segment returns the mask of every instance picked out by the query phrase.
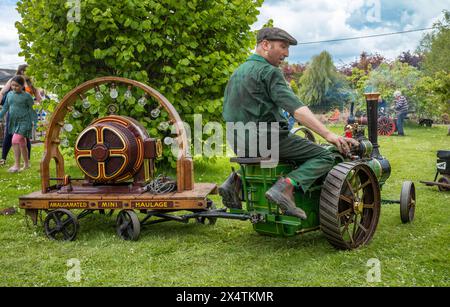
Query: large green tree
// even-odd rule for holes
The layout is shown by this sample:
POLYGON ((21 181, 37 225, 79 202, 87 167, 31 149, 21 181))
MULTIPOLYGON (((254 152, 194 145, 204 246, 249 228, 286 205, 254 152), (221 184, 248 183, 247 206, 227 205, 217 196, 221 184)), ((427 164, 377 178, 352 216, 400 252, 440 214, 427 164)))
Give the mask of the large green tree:
POLYGON ((327 51, 323 51, 318 55, 313 58, 311 63, 307 67, 299 81, 300 86, 299 91, 299 95, 302 101, 311 106, 315 106, 315 108, 324 110, 336 106, 342 106, 344 102, 348 99, 349 89, 343 76, 338 73, 333 63, 331 56, 327 51))
POLYGON ((441 71, 448 73, 450 72, 450 60, 449 62, 450 54, 450 11, 443 10, 443 19, 437 22, 433 26, 435 29, 430 33, 424 36, 419 46, 418 51, 424 53, 424 60, 423 67, 428 76, 433 77, 436 72, 441 71))
MULTIPOLYGON (((119 1, 103 0, 19 0, 16 7, 23 19, 17 23, 22 54, 29 65, 28 73, 36 79, 37 84, 60 97, 79 84, 99 76, 113 75, 134 79, 148 84, 158 90, 172 102, 177 110, 183 115, 202 113, 204 120, 219 120, 224 87, 234 69, 245 60, 255 43, 255 36, 249 28, 257 19, 258 9, 264 0, 123 0, 119 1), (76 10, 79 3, 79 15, 76 10)), ((67 119, 74 123, 74 133, 93 118, 106 114, 106 106, 100 105, 90 97, 92 103, 90 111, 83 110, 84 116, 78 119, 67 119)), ((122 113, 138 117, 144 116, 146 111, 137 103, 138 97, 123 103, 121 88, 118 100, 122 113)), ((46 106, 51 110, 57 102, 51 102, 46 106)), ((143 122, 150 129, 151 123, 143 122)))

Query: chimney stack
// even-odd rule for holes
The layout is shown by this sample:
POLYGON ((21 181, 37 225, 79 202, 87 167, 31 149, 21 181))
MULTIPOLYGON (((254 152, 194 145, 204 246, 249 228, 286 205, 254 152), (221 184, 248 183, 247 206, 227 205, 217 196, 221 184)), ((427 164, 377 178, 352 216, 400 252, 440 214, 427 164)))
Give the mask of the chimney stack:
POLYGON ((381 156, 379 151, 378 138, 377 130, 378 110, 378 100, 380 96, 380 93, 365 93, 365 95, 367 106, 368 133, 368 137, 370 142, 372 143, 373 147, 372 157, 377 158, 381 156))

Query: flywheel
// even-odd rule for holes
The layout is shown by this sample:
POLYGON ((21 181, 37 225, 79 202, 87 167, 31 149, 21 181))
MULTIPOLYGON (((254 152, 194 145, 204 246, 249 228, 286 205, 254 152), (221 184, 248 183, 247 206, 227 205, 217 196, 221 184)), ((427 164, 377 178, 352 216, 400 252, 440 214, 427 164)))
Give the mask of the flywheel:
POLYGON ((330 244, 339 249, 354 249, 369 242, 373 236, 378 223, 381 208, 379 183, 374 173, 369 166, 361 162, 345 162, 337 165, 329 172, 326 178, 321 192, 320 201, 320 222, 321 228, 330 244))
POLYGON ((75 144, 75 160, 82 171, 95 182, 120 182, 131 178, 139 169, 143 162, 144 156, 144 140, 149 136, 143 127, 131 118, 115 116, 111 115, 95 121, 81 132, 75 144))

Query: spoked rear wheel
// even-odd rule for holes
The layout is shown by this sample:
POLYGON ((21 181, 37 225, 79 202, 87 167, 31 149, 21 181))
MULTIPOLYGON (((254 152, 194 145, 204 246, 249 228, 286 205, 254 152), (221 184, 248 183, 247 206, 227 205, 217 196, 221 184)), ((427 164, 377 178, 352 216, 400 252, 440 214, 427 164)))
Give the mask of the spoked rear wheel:
POLYGON ((373 236, 378 223, 380 212, 380 192, 378 180, 372 170, 366 164, 359 162, 348 162, 336 165, 329 173, 326 178, 321 192, 320 203, 320 220, 321 228, 330 244, 339 249, 354 249, 369 242, 373 236))

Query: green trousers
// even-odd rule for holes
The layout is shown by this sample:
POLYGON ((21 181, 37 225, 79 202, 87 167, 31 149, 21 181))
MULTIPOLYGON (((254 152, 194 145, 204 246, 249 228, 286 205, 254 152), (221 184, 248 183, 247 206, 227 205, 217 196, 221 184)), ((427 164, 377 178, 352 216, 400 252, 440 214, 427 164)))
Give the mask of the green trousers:
POLYGON ((331 152, 316 144, 300 136, 289 133, 286 137, 280 137, 279 146, 279 157, 280 161, 293 163, 298 167, 290 172, 287 177, 297 182, 303 191, 307 191, 316 180, 329 172, 334 167, 334 159, 331 152))
MULTIPOLYGON (((291 171, 287 176, 299 184, 303 191, 307 191, 315 181, 329 172, 334 167, 334 158, 331 152, 316 144, 306 139, 291 133, 286 129, 280 131, 278 139, 279 139, 279 161, 291 163, 298 167, 291 171)), ((236 133, 233 139, 228 140, 234 151, 238 156, 245 157, 254 157, 254 155, 249 155, 250 148, 248 135, 239 135, 236 133), (244 141, 245 147, 238 149, 237 140, 240 136, 244 141)), ((260 153, 259 142, 257 148, 257 152, 260 153)), ((271 140, 269 134, 266 139, 271 140)), ((270 143, 268 148, 271 148, 270 143)))

